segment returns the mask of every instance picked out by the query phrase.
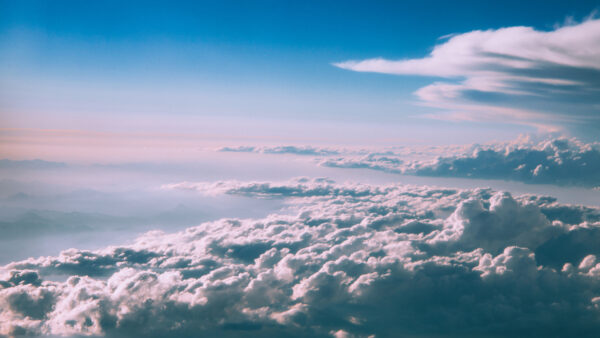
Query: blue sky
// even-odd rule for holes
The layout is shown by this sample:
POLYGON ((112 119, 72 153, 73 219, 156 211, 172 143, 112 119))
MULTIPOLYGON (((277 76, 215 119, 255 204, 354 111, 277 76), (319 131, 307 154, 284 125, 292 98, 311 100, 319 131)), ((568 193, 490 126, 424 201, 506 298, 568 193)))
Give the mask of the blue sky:
MULTIPOLYGON (((416 103, 415 91, 437 80, 436 76, 378 74, 354 72, 334 67, 332 63, 378 57, 393 60, 425 57, 437 45, 447 40, 439 37, 476 30, 528 25, 538 30, 549 31, 572 21, 579 22, 599 8, 599 1, 509 1, 495 2, 467 1, 379 2, 366 4, 358 1, 280 2, 276 1, 242 2, 182 2, 175 6, 162 2, 2 1, 0 27, 1 108, 3 125, 12 128, 67 129, 74 130, 195 132, 204 127, 222 134, 238 135, 245 126, 252 125, 254 132, 245 132, 251 137, 276 137, 279 128, 296 137, 289 141, 320 142, 324 139, 310 133, 311 125, 342 127, 349 135, 373 125, 372 134, 385 135, 379 142, 413 139, 424 133, 439 135, 433 142, 444 142, 448 138, 461 142, 482 141, 488 138, 510 139, 521 133, 535 132, 536 128, 529 125, 506 125, 493 121, 463 122, 423 119, 424 115, 436 113, 440 109, 416 103)), ((367 137, 357 138, 336 136, 326 141, 365 143, 367 137)))

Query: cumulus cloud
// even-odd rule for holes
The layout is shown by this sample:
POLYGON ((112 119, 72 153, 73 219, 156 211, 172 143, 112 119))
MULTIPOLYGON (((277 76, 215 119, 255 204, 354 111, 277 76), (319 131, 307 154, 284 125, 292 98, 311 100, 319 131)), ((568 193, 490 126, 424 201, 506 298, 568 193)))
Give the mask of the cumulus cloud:
POLYGON ((555 138, 536 143, 526 140, 502 144, 492 144, 485 146, 473 146, 470 152, 448 156, 439 156, 431 160, 404 160, 402 156, 371 154, 360 156, 348 156, 328 158, 320 161, 320 165, 329 167, 348 168, 363 168, 387 172, 425 176, 434 176, 512 180, 529 183, 590 186, 592 187, 600 185, 600 145, 596 143, 584 143, 575 139, 559 138, 555 138))
MULTIPOLYGON (((70 248, 57 256, 33 258, 4 265, 0 283, 0 334, 147 336, 198 336, 312 336, 317 337, 444 336, 549 336, 562 335, 595 336, 600 326, 600 265, 597 261, 597 241, 578 237, 553 244, 559 238, 600 228, 598 209, 557 204, 553 199, 541 196, 519 196, 487 189, 459 190, 416 186, 339 184, 325 179, 296 179, 285 183, 220 181, 212 192, 267 198, 286 198, 289 202, 285 211, 259 219, 225 219, 204 223, 177 233, 149 232, 130 244, 91 251, 70 248), (579 250, 583 255, 561 255, 551 247, 559 244, 579 250), (539 255, 547 262, 541 265, 539 255)), ((212 186, 204 184, 191 187, 204 192, 212 186)))
POLYGON ((445 79, 433 83, 416 91, 416 95, 422 104, 448 111, 435 117, 468 120, 482 120, 521 123, 548 129, 557 129, 566 123, 571 125, 597 123, 600 110, 600 30, 600 20, 590 17, 583 22, 557 28, 551 31, 540 31, 530 27, 509 27, 492 30, 479 30, 453 35, 433 49, 430 55, 419 59, 389 60, 379 58, 333 63, 336 67, 361 72, 372 72, 401 75, 420 75, 445 79))
POLYGON ((545 141, 531 147, 510 147, 503 149, 477 149, 472 155, 455 157, 438 158, 433 164, 423 166, 415 170, 415 174, 422 175, 466 177, 491 178, 515 180, 534 183, 569 184, 573 185, 596 186, 600 184, 600 147, 597 143, 585 144, 573 139, 566 139, 562 138, 545 141))

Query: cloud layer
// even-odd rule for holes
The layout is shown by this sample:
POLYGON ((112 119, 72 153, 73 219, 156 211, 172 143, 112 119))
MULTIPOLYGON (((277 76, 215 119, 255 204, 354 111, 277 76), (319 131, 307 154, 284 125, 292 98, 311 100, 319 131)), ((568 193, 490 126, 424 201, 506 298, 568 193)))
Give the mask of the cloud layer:
POLYGON ((38 159, 32 160, 24 160, 18 161, 6 159, 0 159, 0 169, 38 170, 51 169, 63 169, 67 167, 67 164, 62 162, 56 162, 46 161, 38 159))
POLYGON ((493 30, 479 30, 453 35, 446 41, 436 46, 428 56, 419 59, 389 60, 379 58, 335 63, 336 67, 361 72, 372 72, 401 75, 419 75, 446 79, 421 88, 415 93, 423 104, 446 111, 446 115, 436 115, 442 118, 509 122, 526 124, 548 129, 558 129, 566 123, 576 125, 593 123, 597 128, 600 105, 600 19, 589 18, 582 23, 561 27, 551 31, 540 31, 530 27, 510 27, 493 30))
POLYGON ((596 261, 600 214, 598 209, 558 204, 551 198, 536 196, 517 197, 485 189, 457 190, 415 186, 338 184, 328 179, 299 179, 287 182, 229 182, 165 186, 172 189, 192 189, 207 193, 222 193, 264 198, 284 198, 289 202, 286 209, 262 219, 226 219, 202 224, 177 233, 149 232, 131 244, 92 251, 69 249, 54 257, 33 258, 4 266, 0 290, 0 334, 97 335, 196 336, 199 332, 208 336, 339 336, 480 336, 509 335, 520 336, 594 336, 600 327, 600 265, 596 261), (58 281, 47 280, 60 275, 58 281))
POLYGON ((440 156, 432 160, 409 161, 400 156, 393 155, 369 154, 361 156, 332 157, 319 161, 322 166, 345 168, 363 168, 388 172, 426 176, 456 177, 513 180, 529 183, 546 184, 573 185, 592 187, 600 186, 600 146, 596 143, 583 143, 575 139, 553 138, 535 144, 527 140, 505 144, 493 144, 485 146, 473 146, 470 152, 448 156, 440 156))
POLYGON ((235 147, 223 147, 217 150, 223 152, 241 152, 254 153, 277 154, 287 154, 302 155, 321 156, 336 155, 341 153, 338 149, 330 148, 307 146, 265 146, 261 147, 257 146, 237 146, 235 147))

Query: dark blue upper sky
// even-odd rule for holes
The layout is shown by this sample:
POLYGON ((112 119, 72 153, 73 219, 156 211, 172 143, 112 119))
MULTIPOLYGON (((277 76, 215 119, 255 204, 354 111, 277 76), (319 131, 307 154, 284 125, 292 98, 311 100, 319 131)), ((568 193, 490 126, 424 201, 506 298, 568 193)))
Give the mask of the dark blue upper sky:
POLYGON ((522 25, 535 27, 542 30, 549 29, 569 16, 579 19, 598 9, 599 1, 561 1, 557 0, 535 1, 430 1, 423 1, 229 1, 191 1, 187 2, 125 1, 2 1, 1 25, 3 34, 15 29, 33 30, 44 34, 85 41, 128 42, 164 39, 175 41, 212 43, 219 45, 257 46, 266 48, 300 50, 327 51, 345 57, 359 57, 377 55, 388 57, 403 55, 410 57, 422 55, 442 35, 473 30, 522 25))

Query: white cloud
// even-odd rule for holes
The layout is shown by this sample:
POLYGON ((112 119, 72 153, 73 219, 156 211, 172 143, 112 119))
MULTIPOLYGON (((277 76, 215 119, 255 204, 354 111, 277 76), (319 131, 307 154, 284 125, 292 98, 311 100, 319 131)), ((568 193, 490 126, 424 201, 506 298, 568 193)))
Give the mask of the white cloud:
POLYGON ((529 27, 510 27, 493 30, 479 30, 453 35, 433 49, 430 55, 420 59, 388 60, 380 58, 334 63, 336 67, 361 72, 372 72, 401 75, 417 75, 444 78, 446 81, 438 81, 415 91, 422 104, 444 110, 447 114, 436 117, 467 120, 482 120, 521 123, 548 129, 558 129, 566 123, 598 123, 600 79, 600 20, 589 17, 582 23, 559 27, 552 31, 539 31, 529 27))
POLYGON ((263 198, 270 196, 288 199, 287 211, 260 219, 226 219, 205 223, 178 233, 149 232, 131 244, 92 251, 69 249, 56 256, 33 258, 5 265, 0 283, 0 334, 151 336, 195 336, 199 332, 211 336, 366 336, 497 335, 545 335, 573 331, 579 336, 594 336, 600 326, 600 311, 595 305, 600 294, 597 241, 589 233, 600 234, 600 213, 597 209, 557 204, 553 199, 537 196, 517 197, 487 189, 459 190, 412 186, 339 184, 324 179, 299 179, 286 182, 219 182, 216 193, 238 194, 263 198), (53 276, 64 276, 65 281, 44 280, 53 276), (559 244, 568 246, 564 251, 551 250, 559 244))
POLYGON ((329 167, 348 168, 363 168, 394 173, 428 176, 459 177, 512 180, 530 183, 570 185, 577 185, 591 187, 600 185, 600 146, 596 143, 584 143, 575 139, 559 138, 553 138, 536 143, 527 139, 517 140, 516 142, 467 147, 471 151, 460 153, 456 152, 430 160, 404 160, 404 156, 371 154, 362 156, 341 156, 324 159, 320 161, 320 165, 329 167))
POLYGON ((586 144, 573 139, 558 138, 545 141, 532 145, 524 145, 509 147, 503 149, 481 148, 469 155, 439 158, 433 163, 416 168, 415 173, 419 175, 490 178, 516 180, 531 183, 545 183, 571 185, 594 186, 600 184, 600 147, 597 143, 586 144))
POLYGON ((206 182, 184 182, 164 185, 160 188, 167 189, 174 189, 198 191, 209 195, 224 194, 258 197, 258 198, 291 197, 338 196, 363 196, 373 194, 372 187, 361 185, 346 185, 342 186, 334 184, 335 182, 326 178, 313 178, 302 177, 296 178, 291 181, 277 182, 252 182, 228 181, 206 182))

